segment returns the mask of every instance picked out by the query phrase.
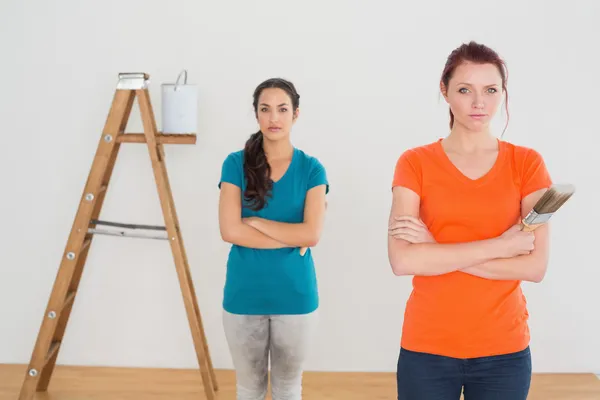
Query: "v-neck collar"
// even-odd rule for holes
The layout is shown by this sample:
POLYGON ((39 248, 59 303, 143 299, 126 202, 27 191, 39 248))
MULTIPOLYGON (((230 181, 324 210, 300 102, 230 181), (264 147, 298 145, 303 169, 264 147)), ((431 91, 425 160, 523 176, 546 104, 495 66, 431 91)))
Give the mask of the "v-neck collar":
POLYGON ((505 143, 498 139, 496 139, 498 144, 498 155, 492 167, 482 176, 476 179, 472 179, 468 177, 452 162, 442 146, 442 142, 443 138, 440 138, 434 146, 447 171, 454 176, 460 181, 466 184, 478 186, 482 185, 491 180, 495 177, 501 168, 504 162, 506 152, 505 143))
POLYGON ((282 176, 276 181, 273 181, 274 186, 275 185, 281 182, 285 179, 287 175, 289 175, 293 165, 296 158, 297 149, 294 147, 293 146, 292 158, 286 170, 282 176))

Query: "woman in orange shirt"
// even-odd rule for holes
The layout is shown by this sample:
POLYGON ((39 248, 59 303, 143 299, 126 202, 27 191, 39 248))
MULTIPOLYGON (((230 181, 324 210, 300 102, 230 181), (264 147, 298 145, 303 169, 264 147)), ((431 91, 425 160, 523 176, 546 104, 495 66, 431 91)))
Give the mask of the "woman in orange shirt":
POLYGON ((395 275, 413 275, 413 289, 406 306, 397 371, 398 399, 425 400, 458 400, 464 390, 465 400, 505 399, 510 400, 526 400, 531 380, 531 361, 526 300, 520 286, 521 281, 541 282, 545 273, 548 259, 548 225, 542 226, 533 233, 521 232, 518 224, 552 183, 542 157, 535 150, 497 139, 490 132, 490 123, 507 93, 505 64, 494 50, 472 41, 461 46, 450 54, 441 78, 440 89, 450 108, 450 133, 447 137, 403 152, 397 161, 393 181, 393 199, 389 223, 388 248, 389 261, 395 275))

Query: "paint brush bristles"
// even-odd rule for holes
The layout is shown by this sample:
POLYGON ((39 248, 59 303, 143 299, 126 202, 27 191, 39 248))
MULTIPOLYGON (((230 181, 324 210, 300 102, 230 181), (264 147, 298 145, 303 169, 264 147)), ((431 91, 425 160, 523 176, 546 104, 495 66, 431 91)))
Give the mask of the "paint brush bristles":
POLYGON ((522 220, 522 230, 527 231, 533 231, 538 227, 548 222, 551 217, 571 198, 575 191, 575 187, 570 184, 557 184, 551 186, 538 201, 534 206, 530 213, 522 220))

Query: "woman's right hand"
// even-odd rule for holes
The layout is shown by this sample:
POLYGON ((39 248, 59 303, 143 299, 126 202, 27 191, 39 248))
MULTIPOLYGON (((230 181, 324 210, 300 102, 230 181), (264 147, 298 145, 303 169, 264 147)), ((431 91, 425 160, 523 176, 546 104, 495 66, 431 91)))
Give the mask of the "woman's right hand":
POLYGON ((503 258, 509 258, 521 255, 529 255, 534 249, 534 243, 535 237, 533 232, 525 232, 521 230, 521 224, 516 224, 510 228, 498 237, 500 249, 503 258))

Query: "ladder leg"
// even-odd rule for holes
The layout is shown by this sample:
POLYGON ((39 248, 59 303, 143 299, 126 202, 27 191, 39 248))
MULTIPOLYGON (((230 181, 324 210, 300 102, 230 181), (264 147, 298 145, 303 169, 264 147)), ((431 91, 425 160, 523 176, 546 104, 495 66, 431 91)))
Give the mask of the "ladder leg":
POLYGON ((164 161, 163 146, 158 143, 159 153, 163 154, 161 165, 161 169, 167 189, 167 194, 170 204, 173 204, 173 210, 176 229, 179 235, 179 240, 178 240, 183 261, 182 264, 186 274, 186 280, 184 283, 189 291, 191 298, 191 305, 193 306, 195 315, 199 326, 199 332, 201 336, 205 354, 214 390, 218 391, 218 384, 213 366, 211 357, 200 312, 195 289, 191 276, 191 272, 189 268, 189 264, 185 250, 183 238, 179 231, 179 224, 178 219, 174 205, 174 201, 164 161))
MULTIPOLYGON (((196 295, 195 289, 192 283, 191 277, 191 273, 189 271, 189 265, 187 260, 187 256, 184 254, 186 269, 188 272, 190 287, 189 289, 192 297, 192 303, 194 306, 196 317, 198 321, 199 325, 199 329, 202 336, 203 345, 205 350, 206 357, 209 371, 211 375, 212 382, 214 390, 218 391, 219 389, 210 353, 200 312, 196 295)), ((181 240, 183 244, 183 239, 181 239, 181 240)))
POLYGON ((194 290, 186 254, 184 248, 183 241, 166 169, 164 162, 164 154, 163 147, 156 142, 157 129, 151 103, 147 89, 137 90, 139 105, 147 143, 164 218, 169 237, 182 294, 202 377, 204 390, 208 400, 215 400, 217 386, 216 377, 213 369, 205 334, 194 290))
POLYGON ((173 214, 173 219, 175 223, 175 228, 179 236, 178 241, 182 258, 183 260, 182 264, 186 274, 186 281, 183 283, 189 291, 192 301, 191 301, 199 328, 199 333, 202 339, 202 344, 204 348, 205 355, 214 390, 218 391, 219 388, 210 353, 204 328, 194 285, 191 276, 191 272, 189 268, 189 264, 185 250, 183 238, 179 231, 179 223, 171 188, 164 159, 164 152, 162 144, 157 144, 159 154, 161 159, 160 168, 167 190, 166 194, 168 201, 172 206, 173 214))
POLYGON ((77 262, 68 290, 69 295, 68 300, 64 304, 62 311, 58 317, 53 336, 52 343, 58 345, 57 349, 53 353, 48 355, 46 364, 41 370, 36 389, 39 392, 46 391, 49 385, 54 369, 66 328, 73 306, 77 291, 78 286, 83 270, 91 242, 91 238, 87 238, 88 242, 85 249, 82 250, 77 262))
POLYGON ((117 90, 104 128, 74 221, 52 290, 20 392, 19 400, 31 400, 36 391, 46 391, 51 379, 78 287, 92 239, 87 233, 90 220, 98 218, 120 145, 115 139, 118 134, 124 131, 135 97, 135 92, 117 90))

